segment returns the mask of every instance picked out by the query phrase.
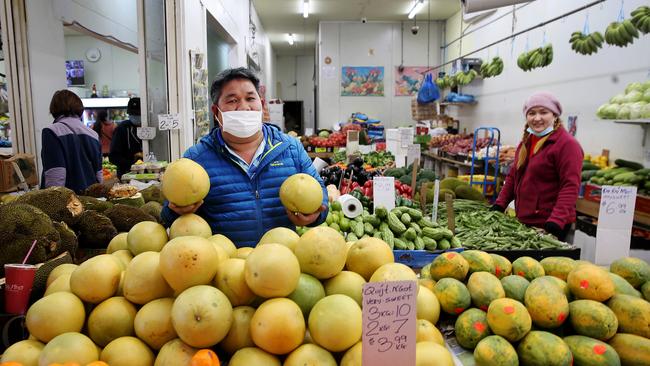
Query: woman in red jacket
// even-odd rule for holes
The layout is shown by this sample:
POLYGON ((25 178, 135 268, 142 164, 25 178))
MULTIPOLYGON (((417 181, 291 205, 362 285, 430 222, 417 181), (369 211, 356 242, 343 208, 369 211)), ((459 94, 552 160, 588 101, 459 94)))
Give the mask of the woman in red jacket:
POLYGON ((564 240, 576 216, 575 207, 579 192, 583 152, 579 144, 564 128, 560 119, 562 108, 560 103, 552 94, 541 92, 528 97, 523 109, 526 121, 523 137, 517 149, 516 158, 493 208, 502 211, 514 200, 517 218, 525 224, 542 228, 559 239, 564 240))

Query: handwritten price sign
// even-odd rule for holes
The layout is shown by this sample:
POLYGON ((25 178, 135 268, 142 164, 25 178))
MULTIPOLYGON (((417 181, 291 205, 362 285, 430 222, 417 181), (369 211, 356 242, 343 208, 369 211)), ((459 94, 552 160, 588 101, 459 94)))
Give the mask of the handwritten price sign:
POLYGON ((596 244, 595 263, 601 265, 607 265, 617 258, 629 255, 631 233, 634 217, 637 187, 613 186, 603 186, 601 192, 601 198, 596 239, 596 244))
POLYGON ((373 177, 373 195, 374 209, 381 206, 385 208, 389 211, 395 207, 395 182, 394 177, 373 177))
POLYGON ((159 130, 173 130, 181 128, 180 121, 180 114, 159 114, 158 116, 159 130))
POLYGON ((364 366, 415 365, 416 325, 416 301, 418 285, 416 281, 395 281, 393 282, 381 282, 365 284, 363 288, 363 305, 362 362, 364 366))

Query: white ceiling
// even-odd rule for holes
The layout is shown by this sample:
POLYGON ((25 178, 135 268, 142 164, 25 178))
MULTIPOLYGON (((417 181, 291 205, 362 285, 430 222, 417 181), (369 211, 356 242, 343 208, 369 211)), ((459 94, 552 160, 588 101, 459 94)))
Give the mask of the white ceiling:
MULTIPOLYGON (((360 21, 363 16, 369 21, 414 21, 407 18, 408 11, 413 4, 413 0, 310 0, 310 11, 308 19, 304 19, 302 15, 302 6, 303 0, 253 0, 254 6, 265 30, 277 55, 313 55, 314 51, 319 21, 360 21), (287 33, 293 33, 298 41, 291 47, 287 41, 287 33)), ((445 20, 460 10, 460 0, 425 0, 425 5, 416 17, 418 21, 428 19, 429 5, 430 7, 431 20, 445 20)))

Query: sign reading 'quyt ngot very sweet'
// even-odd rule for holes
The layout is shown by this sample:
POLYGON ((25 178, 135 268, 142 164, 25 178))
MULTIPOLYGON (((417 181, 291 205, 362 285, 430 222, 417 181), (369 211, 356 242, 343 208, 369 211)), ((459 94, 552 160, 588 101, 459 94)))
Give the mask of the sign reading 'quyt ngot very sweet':
POLYGON ((364 366, 415 365, 416 337, 416 301, 418 285, 416 281, 395 281, 391 282, 375 282, 365 284, 363 288, 363 307, 362 362, 364 366))

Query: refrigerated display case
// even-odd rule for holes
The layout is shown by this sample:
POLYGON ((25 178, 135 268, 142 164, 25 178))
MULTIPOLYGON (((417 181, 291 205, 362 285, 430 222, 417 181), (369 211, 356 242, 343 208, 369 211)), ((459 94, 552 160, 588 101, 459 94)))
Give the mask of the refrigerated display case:
POLYGON ((12 144, 10 122, 10 116, 8 108, 8 95, 6 85, 6 83, 0 81, 0 153, 11 153, 12 144))
POLYGON ((106 110, 108 117, 108 119, 116 122, 128 119, 127 110, 128 101, 131 98, 126 97, 122 98, 81 98, 84 106, 84 112, 82 118, 83 121, 86 126, 91 127, 96 122, 98 111, 106 110))

